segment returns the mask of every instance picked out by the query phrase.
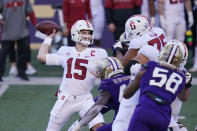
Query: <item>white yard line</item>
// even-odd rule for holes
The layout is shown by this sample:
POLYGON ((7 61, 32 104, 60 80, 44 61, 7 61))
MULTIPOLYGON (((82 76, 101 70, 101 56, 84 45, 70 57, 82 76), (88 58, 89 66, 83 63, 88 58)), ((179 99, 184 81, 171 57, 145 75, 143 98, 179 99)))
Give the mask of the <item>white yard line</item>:
POLYGON ((0 88, 0 96, 2 96, 4 92, 8 89, 9 85, 2 85, 0 88))
MULTIPOLYGON (((60 77, 30 77, 30 81, 24 81, 16 77, 4 77, 3 80, 3 82, 0 82, 0 86, 1 84, 14 85, 60 85, 62 80, 62 78, 60 77)), ((101 82, 100 81, 98 78, 96 81, 96 85, 97 85, 101 82)))
MULTIPOLYGON (((24 81, 16 77, 4 77, 3 80, 3 82, 0 82, 0 86, 1 84, 10 85, 12 84, 13 85, 60 85, 62 80, 62 78, 60 77, 30 77, 30 81, 24 81)), ((192 83, 193 85, 197 85, 197 79, 196 77, 192 79, 192 83)), ((96 85, 100 84, 100 80, 98 79, 96 79, 96 85)))

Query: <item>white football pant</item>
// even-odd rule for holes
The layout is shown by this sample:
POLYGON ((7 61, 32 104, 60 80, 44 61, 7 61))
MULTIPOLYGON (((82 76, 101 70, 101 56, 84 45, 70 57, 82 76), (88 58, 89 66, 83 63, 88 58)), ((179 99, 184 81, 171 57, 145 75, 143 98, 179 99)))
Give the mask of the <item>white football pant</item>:
MULTIPOLYGON (((63 126, 69 119, 72 114, 78 112, 78 113, 80 116, 81 117, 85 114, 94 103, 92 95, 90 94, 78 96, 64 96, 63 93, 59 93, 58 95, 58 99, 52 109, 50 114, 50 118, 48 124, 47 131, 60 131, 63 126)), ((102 114, 98 114, 97 117, 96 117, 88 124, 89 128, 92 128, 95 124, 102 123, 100 122, 104 123, 104 120, 102 114)))

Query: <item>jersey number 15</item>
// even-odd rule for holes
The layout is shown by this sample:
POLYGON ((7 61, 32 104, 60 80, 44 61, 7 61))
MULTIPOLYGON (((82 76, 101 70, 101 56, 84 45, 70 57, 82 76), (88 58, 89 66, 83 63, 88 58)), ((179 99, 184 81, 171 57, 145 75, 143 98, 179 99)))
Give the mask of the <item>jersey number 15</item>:
POLYGON ((88 60, 82 59, 76 59, 75 63, 74 70, 80 70, 81 72, 82 73, 77 73, 71 74, 73 58, 69 58, 67 61, 67 71, 66 78, 72 78, 74 75, 74 78, 80 80, 84 80, 86 78, 87 68, 88 67, 80 65, 81 64, 88 64, 88 60))

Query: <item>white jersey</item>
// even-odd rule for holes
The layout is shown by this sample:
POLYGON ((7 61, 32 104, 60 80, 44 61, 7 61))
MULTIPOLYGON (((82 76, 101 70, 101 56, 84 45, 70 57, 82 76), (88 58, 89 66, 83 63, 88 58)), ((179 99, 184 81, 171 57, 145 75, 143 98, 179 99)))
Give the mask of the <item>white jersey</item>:
POLYGON ((142 36, 137 38, 132 39, 130 42, 129 49, 138 49, 142 48, 142 47, 147 45, 151 45, 155 47, 160 51, 167 41, 165 34, 163 30, 164 29, 162 29, 158 27, 153 27, 152 29, 142 36))
POLYGON ((78 52, 75 47, 72 47, 64 46, 60 48, 56 54, 48 54, 46 60, 46 64, 49 65, 60 65, 64 68, 64 72, 62 82, 60 86, 60 90, 65 94, 70 95, 81 95, 90 93, 91 90, 94 86, 95 81, 96 77, 95 74, 98 66, 101 60, 107 57, 107 53, 104 49, 98 48, 88 48, 82 51, 83 52, 78 52))
POLYGON ((184 18, 184 0, 165 0, 164 7, 164 16, 167 18, 173 18, 171 19, 180 18, 184 18))

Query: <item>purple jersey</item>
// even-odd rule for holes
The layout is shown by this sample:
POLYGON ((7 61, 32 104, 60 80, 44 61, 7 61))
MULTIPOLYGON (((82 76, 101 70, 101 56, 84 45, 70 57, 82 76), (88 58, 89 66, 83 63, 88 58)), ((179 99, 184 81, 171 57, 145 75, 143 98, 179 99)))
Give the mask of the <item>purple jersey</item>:
POLYGON ((185 71, 176 69, 177 70, 172 70, 163 66, 160 66, 158 63, 151 61, 149 62, 148 62, 145 68, 146 68, 146 72, 142 77, 140 83, 140 96, 144 94, 146 92, 150 92, 158 96, 164 100, 168 103, 171 104, 172 102, 176 97, 180 91, 185 85, 185 80, 186 82, 185 75, 185 71))
MULTIPOLYGON (((111 95, 111 97, 107 104, 104 106, 108 106, 107 111, 111 109, 115 111, 115 117, 118 111, 120 102, 119 102, 122 97, 123 91, 127 85, 128 85, 130 80, 130 76, 124 75, 119 75, 108 79, 106 79, 102 80, 98 90, 99 92, 102 91, 108 91, 111 95)), ((100 112, 104 113, 106 112, 105 108, 100 112)))
POLYGON ((166 131, 170 122, 171 112, 171 106, 170 106, 172 102, 176 97, 177 95, 185 85, 185 71, 177 70, 172 70, 163 66, 161 66, 157 63, 152 61, 150 61, 142 69, 146 70, 140 81, 140 94, 139 103, 136 107, 133 115, 130 122, 128 131, 160 131, 166 131))

